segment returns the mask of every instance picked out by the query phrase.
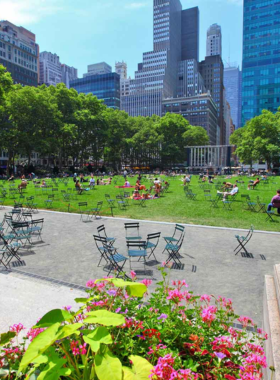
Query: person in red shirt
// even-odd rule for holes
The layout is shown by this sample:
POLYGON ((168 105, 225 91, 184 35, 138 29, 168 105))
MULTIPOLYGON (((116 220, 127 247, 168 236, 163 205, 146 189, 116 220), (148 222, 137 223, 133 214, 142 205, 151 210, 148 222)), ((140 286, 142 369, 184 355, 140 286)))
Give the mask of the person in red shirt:
POLYGON ((280 216, 280 190, 277 190, 277 194, 272 198, 271 202, 268 206, 268 207, 267 211, 271 211, 272 208, 277 208, 277 211, 280 216))

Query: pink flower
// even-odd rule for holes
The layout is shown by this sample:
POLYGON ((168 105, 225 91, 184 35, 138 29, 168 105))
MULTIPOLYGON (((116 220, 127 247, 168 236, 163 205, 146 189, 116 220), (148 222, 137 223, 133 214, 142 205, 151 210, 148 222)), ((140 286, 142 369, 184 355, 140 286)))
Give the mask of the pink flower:
POLYGON ((246 328, 249 324, 253 325, 253 320, 251 318, 244 316, 240 316, 238 319, 238 320, 243 326, 243 328, 246 328))
POLYGON ((134 279, 136 278, 136 273, 133 271, 131 271, 130 274, 131 274, 131 278, 134 279))
POLYGON ((184 298, 184 293, 182 293, 177 289, 173 290, 169 290, 167 300, 171 300, 176 303, 180 303, 184 298))
POLYGON ((145 279, 140 282, 142 283, 147 287, 148 287, 152 284, 152 280, 145 279))
POLYGON ((16 332, 14 333, 18 334, 24 329, 26 328, 20 323, 18 324, 14 324, 14 325, 10 327, 10 331, 12 332, 16 332))
POLYGON ((91 288, 95 288, 96 286, 95 281, 94 280, 90 280, 86 283, 86 287, 91 288))
POLYGON ((202 310, 202 320, 206 323, 210 324, 214 321, 216 317, 217 307, 213 306, 208 306, 208 307, 202 310))
POLYGON ((30 329, 27 333, 27 337, 31 340, 29 341, 33 341, 36 336, 37 336, 44 331, 45 331, 45 328, 36 328, 34 329, 30 329))
POLYGON ((206 303, 210 303, 211 301, 211 296, 209 295, 203 295, 200 297, 200 301, 205 301, 206 303))
POLYGON ((84 344, 79 346, 81 355, 86 355, 87 351, 86 347, 87 345, 85 342, 84 344))

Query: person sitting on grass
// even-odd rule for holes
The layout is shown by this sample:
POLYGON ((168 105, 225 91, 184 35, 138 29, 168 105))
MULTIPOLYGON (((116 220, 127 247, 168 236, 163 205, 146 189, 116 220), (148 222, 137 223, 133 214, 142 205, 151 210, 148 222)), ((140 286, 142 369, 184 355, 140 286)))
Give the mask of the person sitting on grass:
POLYGON ((230 196, 234 196, 238 193, 239 189, 237 186, 238 185, 233 185, 233 189, 229 192, 218 192, 220 191, 216 192, 219 194, 223 194, 223 200, 227 200, 225 199, 230 196))
POLYGON ((125 187, 130 187, 130 182, 127 180, 126 179, 124 186, 125 187))
POLYGON ((42 183, 40 187, 42 188, 47 186, 45 180, 42 180, 42 183))
POLYGON ((183 185, 185 186, 191 182, 191 181, 190 177, 186 175, 183 179, 183 185))
POLYGON ((81 195, 84 190, 82 187, 81 183, 80 183, 78 179, 75 184, 75 187, 79 195, 81 195))
POLYGON ((223 186, 224 185, 222 188, 223 190, 232 189, 233 188, 233 184, 229 182, 223 182, 223 186))
POLYGON ((14 175, 12 174, 8 180, 10 183, 10 181, 14 181, 14 175))
POLYGON ((260 181, 258 177, 255 181, 250 181, 250 183, 248 185, 248 190, 251 190, 251 186, 253 189, 260 183, 260 181))
POLYGON ((277 212, 279 216, 280 214, 280 189, 278 189, 276 194, 272 199, 270 204, 268 206, 267 211, 269 211, 270 212, 272 208, 277 208, 277 212))

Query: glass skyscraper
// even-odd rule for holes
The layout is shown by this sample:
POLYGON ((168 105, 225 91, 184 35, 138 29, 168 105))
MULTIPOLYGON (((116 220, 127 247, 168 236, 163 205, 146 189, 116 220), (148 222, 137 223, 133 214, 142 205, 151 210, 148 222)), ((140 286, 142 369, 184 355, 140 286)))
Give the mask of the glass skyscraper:
POLYGON ((95 75, 87 76, 70 82, 70 88, 74 88, 79 93, 83 93, 87 94, 91 93, 97 97, 98 99, 102 99, 107 107, 115 109, 120 109, 120 76, 116 73, 106 73, 108 74, 95 75))
POLYGON ((243 64, 242 87, 242 126, 248 120, 260 114, 264 108, 275 113, 280 105, 280 0, 244 0, 243 44, 243 64))
POLYGON ((226 99, 230 105, 231 111, 231 116, 236 129, 241 128, 241 102, 242 80, 242 74, 238 66, 231 66, 224 69, 224 84, 226 92, 226 99))

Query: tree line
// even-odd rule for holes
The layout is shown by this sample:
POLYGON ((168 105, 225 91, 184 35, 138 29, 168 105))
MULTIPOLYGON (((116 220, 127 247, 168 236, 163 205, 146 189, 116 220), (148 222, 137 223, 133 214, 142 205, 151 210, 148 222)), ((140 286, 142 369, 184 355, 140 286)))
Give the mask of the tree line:
POLYGON ((136 166, 166 166, 185 161, 185 147, 189 145, 203 145, 209 143, 209 138, 204 128, 190 125, 181 115, 167 114, 163 117, 156 116, 148 117, 131 117, 123 111, 115 110, 106 107, 103 102, 91 94, 79 93, 73 89, 69 89, 63 84, 48 87, 44 85, 37 87, 14 85, 11 76, 4 67, 0 65, 0 150, 8 152, 9 165, 13 163, 20 155, 27 158, 30 164, 33 151, 39 153, 42 158, 51 158, 58 167, 62 168, 63 163, 70 159, 77 165, 82 166, 91 160, 97 167, 102 159, 103 164, 119 171, 123 165, 136 166))

